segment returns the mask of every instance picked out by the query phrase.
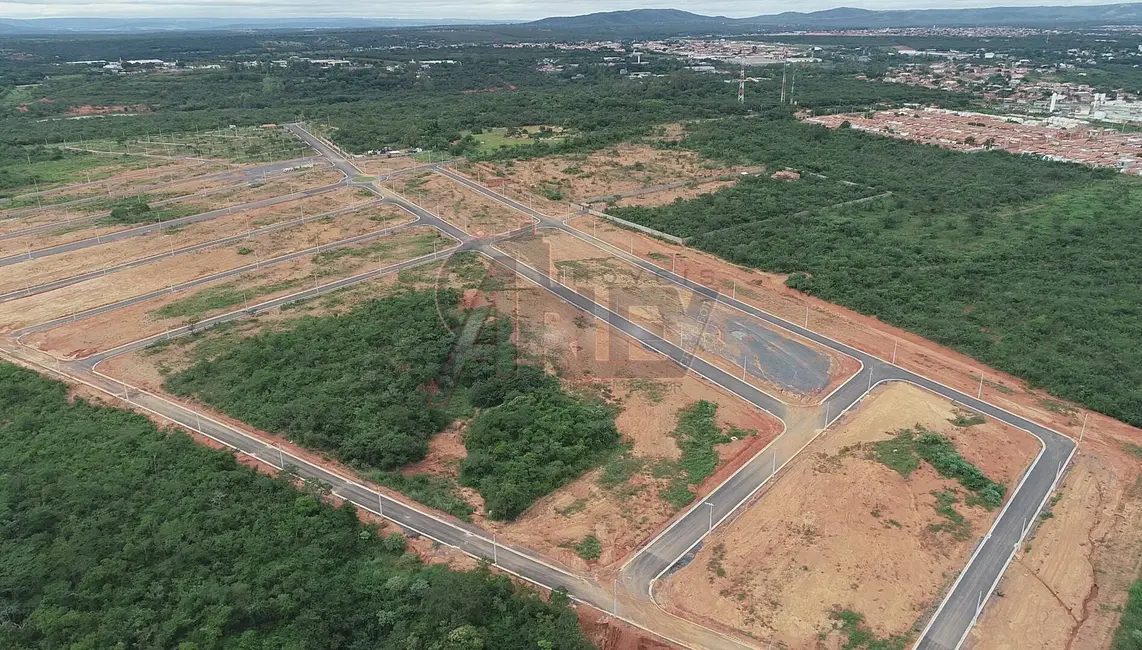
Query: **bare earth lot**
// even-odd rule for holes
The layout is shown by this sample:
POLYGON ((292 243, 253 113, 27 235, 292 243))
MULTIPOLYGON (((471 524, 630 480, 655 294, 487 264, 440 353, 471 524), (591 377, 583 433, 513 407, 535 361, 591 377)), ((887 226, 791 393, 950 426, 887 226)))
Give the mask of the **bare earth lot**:
POLYGON ((382 175, 421 165, 425 163, 410 156, 393 156, 391 157, 380 157, 354 158, 352 161, 355 166, 366 174, 371 175, 382 175))
POLYGON ((177 256, 96 278, 48 292, 0 304, 0 329, 18 329, 185 282, 231 269, 254 264, 297 251, 381 230, 387 225, 391 226, 412 221, 414 216, 392 205, 376 205, 346 214, 248 238, 238 243, 177 256))
POLYGON ((566 212, 568 203, 603 202, 621 199, 621 195, 679 183, 689 183, 692 187, 668 188, 627 199, 624 205, 664 205, 679 197, 691 197, 715 189, 718 185, 692 186, 722 178, 721 185, 732 183, 741 172, 756 173, 760 167, 726 167, 718 163, 703 160, 692 151, 656 149, 647 145, 624 144, 588 155, 554 156, 522 161, 482 163, 465 172, 468 176, 477 177, 487 186, 502 190, 506 181, 509 196, 521 192, 536 196, 535 206, 546 213, 555 214, 566 212))
MULTIPOLYGON (((225 165, 195 161, 135 160, 126 161, 108 157, 108 164, 78 173, 74 179, 75 183, 44 191, 38 199, 32 196, 14 196, 11 202, 0 205, 0 219, 12 211, 32 206, 43 205, 93 196, 116 196, 137 191, 140 185, 154 185, 227 170, 225 165), (92 183, 86 183, 89 172, 92 183)), ((25 192, 34 192, 34 186, 23 188, 25 192)))
MULTIPOLYGON (((238 182, 233 177, 211 178, 214 174, 205 174, 172 183, 164 182, 154 185, 140 183, 132 187, 125 188, 126 193, 121 192, 110 196, 105 192, 97 197, 101 199, 120 199, 145 193, 154 200, 172 199, 203 192, 212 192, 233 186, 238 182)), ((59 222, 63 228, 68 220, 86 214, 82 209, 82 204, 76 205, 71 201, 62 203, 45 204, 42 208, 28 211, 24 214, 7 218, 0 216, 0 234, 22 230, 33 227, 59 222)))
MULTIPOLYGON (((330 185, 339 181, 344 176, 339 172, 324 170, 308 172, 294 177, 285 177, 278 180, 246 186, 242 185, 220 192, 201 197, 194 197, 163 206, 154 206, 154 210, 172 209, 177 210, 179 216, 189 216, 286 195, 307 189, 330 185)), ((68 224, 69 220, 89 216, 92 212, 81 206, 68 210, 61 206, 36 215, 42 218, 54 218, 60 222, 60 228, 36 234, 0 240, 0 254, 10 254, 50 247, 134 228, 141 224, 123 224, 101 225, 98 220, 68 224)))
POLYGON ((125 240, 32 260, 5 267, 0 275, 0 291, 7 292, 66 278, 86 272, 180 248, 209 242, 276 223, 324 213, 376 200, 374 195, 365 196, 356 188, 339 188, 326 193, 268 207, 243 211, 175 228, 168 228, 125 240))
POLYGON ((417 172, 385 183, 386 187, 391 187, 434 214, 478 237, 488 236, 514 229, 533 222, 526 215, 485 196, 479 194, 442 175, 431 172, 417 172))
POLYGON ((963 428, 950 424, 957 412, 948 401, 909 385, 893 384, 882 388, 798 456, 752 506, 706 540, 691 562, 657 589, 656 596, 668 609, 715 625, 747 632, 759 639, 783 643, 789 648, 816 648, 821 635, 833 635, 830 614, 835 608, 861 612, 877 636, 907 635, 963 567, 977 539, 986 531, 997 512, 966 505, 962 488, 924 464, 906 480, 894 470, 870 458, 862 444, 890 438, 893 430, 919 425, 949 435, 965 458, 1011 490, 1040 448, 1038 442, 1028 434, 995 422, 963 428), (947 521, 937 513, 935 491, 959 490, 957 509, 972 527, 968 536, 930 529, 947 521))
POLYGON ((317 282, 325 283, 431 252, 435 240, 439 245, 446 242, 436 229, 418 228, 343 249, 354 253, 330 261, 317 261, 311 256, 267 267, 232 278, 214 281, 186 291, 164 296, 50 330, 32 333, 23 339, 26 344, 61 357, 82 357, 103 351, 201 319, 242 308, 248 299, 250 305, 310 288, 317 282), (159 310, 174 309, 175 302, 184 305, 186 300, 194 300, 203 306, 192 309, 184 307, 174 316, 159 310), (216 295, 221 292, 237 296, 236 300, 203 303, 203 295, 216 295))
POLYGON ((1077 452, 1075 463, 1060 487, 1060 497, 1051 509, 1052 517, 1041 521, 1031 540, 1024 545, 997 588, 1005 597, 992 599, 964 647, 976 650, 1058 650, 1105 647, 1117 624, 1124 595, 1138 574, 1142 548, 1142 464, 1128 438, 1088 432, 1077 452))

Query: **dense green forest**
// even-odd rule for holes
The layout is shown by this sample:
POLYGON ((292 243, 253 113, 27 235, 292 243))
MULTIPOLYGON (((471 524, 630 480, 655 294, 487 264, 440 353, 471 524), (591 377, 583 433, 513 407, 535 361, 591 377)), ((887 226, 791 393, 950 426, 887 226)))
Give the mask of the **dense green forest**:
POLYGON ((1049 162, 997 152, 967 154, 844 130, 831 131, 804 123, 742 121, 721 123, 717 129, 698 127, 687 143, 706 154, 743 162, 816 171, 838 181, 852 181, 893 195, 859 206, 801 211, 804 201, 779 214, 762 202, 767 183, 743 183, 708 197, 651 210, 617 210, 620 216, 653 226, 698 234, 692 244, 740 264, 791 274, 789 285, 889 322, 954 348, 1066 398, 1135 425, 1142 423, 1142 243, 1123 234, 1137 231, 1142 184, 1111 171, 1049 162), (718 228, 725 223, 742 224, 705 237, 706 223, 718 228))
MULTIPOLYGON (((469 451, 460 480, 478 490, 486 500, 489 517, 513 519, 534 501, 599 463, 619 442, 613 413, 597 403, 565 394, 557 379, 525 361, 510 341, 511 323, 507 317, 482 311, 460 312, 455 291, 408 291, 365 304, 344 315, 302 318, 287 328, 229 342, 216 356, 168 377, 164 386, 175 394, 193 396, 255 427, 281 433, 303 446, 330 453, 363 470, 393 470, 426 457, 429 439, 460 415, 476 413, 464 442, 469 451), (472 321, 481 326, 467 347, 455 333, 472 321)), ((381 479, 394 487, 433 495, 436 505, 461 516, 467 512, 436 485, 406 481, 390 476, 381 479)))
MULTIPOLYGON (((392 469, 425 457, 428 439, 448 423, 444 413, 426 407, 425 387, 440 375, 453 343, 453 333, 439 320, 432 292, 418 292, 367 303, 347 315, 324 318, 302 318, 291 328, 248 337, 212 360, 205 360, 167 379, 166 388, 178 395, 193 395, 257 428, 281 433, 303 446, 334 453, 344 460, 373 468, 392 469)), ((455 308, 455 295, 445 297, 455 308)))
POLYGON ((285 648, 330 649, 423 648, 453 649, 588 650, 566 597, 555 593, 549 602, 484 569, 464 573, 421 564, 399 534, 383 535, 360 523, 351 504, 336 509, 322 502, 320 485, 298 490, 288 479, 267 477, 238 464, 230 454, 201 447, 181 433, 160 429, 135 413, 68 400, 66 386, 4 363, 0 366, 0 646, 8 649, 153 647, 185 650, 285 648))
MULTIPOLYGON (((316 50, 301 50, 304 38, 289 49, 291 56, 347 56, 353 67, 324 68, 295 60, 285 67, 272 64, 270 53, 225 58, 221 69, 179 69, 117 74, 93 66, 67 65, 38 59, 0 62, 0 145, 27 145, 102 139, 121 140, 162 133, 166 135, 301 119, 331 127, 330 138, 351 151, 419 147, 465 153, 464 133, 492 128, 545 124, 567 128, 576 135, 556 147, 562 151, 596 148, 644 134, 652 125, 681 120, 696 120, 771 111, 788 114, 791 107, 778 104, 781 71, 778 66, 754 68, 745 105, 736 102, 736 90, 720 75, 700 74, 684 69, 687 62, 678 57, 650 56, 637 68, 654 76, 634 80, 621 74, 626 63, 603 60, 605 56, 625 53, 536 47, 512 49, 481 46, 417 50, 415 59, 455 63, 420 64, 411 61, 405 49, 352 50, 332 40, 316 50), (72 109, 86 105, 126 107, 133 115, 113 118, 65 119, 72 109), (538 67, 542 61, 557 61, 562 70, 544 73, 538 67)), ((932 89, 862 81, 856 77, 873 71, 860 66, 813 66, 798 71, 795 97, 799 106, 818 109, 918 102, 960 106, 970 103, 967 96, 932 89)), ((542 145, 534 152, 520 150, 516 156, 546 152, 542 145)))
POLYGON ((497 519, 513 519, 539 498, 562 486, 588 469, 601 463, 618 446, 619 435, 614 423, 614 415, 601 403, 580 400, 563 393, 556 384, 548 388, 533 389, 482 413, 471 422, 464 440, 469 454, 462 464, 461 482, 479 490, 484 499, 488 516, 497 519))

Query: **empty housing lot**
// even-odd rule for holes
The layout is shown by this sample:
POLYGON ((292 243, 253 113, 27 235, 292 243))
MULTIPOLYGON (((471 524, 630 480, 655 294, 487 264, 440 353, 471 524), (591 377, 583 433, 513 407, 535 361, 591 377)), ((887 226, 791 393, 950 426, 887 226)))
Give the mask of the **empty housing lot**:
POLYGON ((1076 120, 1062 118, 1056 121, 1015 119, 976 113, 927 108, 877 111, 866 114, 841 114, 807 117, 805 121, 836 129, 847 123, 851 128, 875 134, 967 151, 995 148, 1018 154, 1038 155, 1054 160, 1117 168, 1129 173, 1142 173, 1142 136, 1081 123, 1076 120))
MULTIPOLYGON (((114 268, 109 274, 0 303, 5 329, 21 336, 19 354, 59 359, 87 379, 116 382, 129 398, 137 374, 167 419, 187 423, 185 407, 162 396, 159 357, 124 356, 167 331, 186 332, 225 314, 244 319, 253 302, 289 299, 317 287, 403 264, 436 261, 433 252, 454 245, 485 256, 481 264, 509 275, 463 294, 468 305, 492 304, 520 321, 514 341, 575 390, 591 392, 620 410, 617 424, 629 450, 615 462, 554 490, 511 524, 486 520, 479 499, 467 494, 475 514, 471 524, 457 522, 392 492, 357 501, 361 507, 405 502, 403 525, 492 560, 546 586, 567 588, 577 598, 601 608, 617 607, 639 624, 695 648, 750 647, 748 634, 793 643, 833 629, 830 609, 800 607, 784 614, 769 601, 803 598, 816 583, 806 582, 798 595, 772 592, 772 585, 751 583, 749 547, 757 535, 741 533, 743 523, 782 506, 767 497, 785 490, 808 498, 855 467, 860 480, 851 514, 868 505, 868 517, 829 519, 829 536, 800 520, 767 532, 770 548, 783 548, 785 532, 820 537, 823 561, 815 579, 875 577, 874 589, 891 588, 876 554, 848 565, 836 542, 860 533, 871 550, 886 533, 899 548, 924 547, 941 570, 922 579, 896 575, 915 588, 904 603, 874 598, 879 606, 863 610, 878 635, 919 637, 919 624, 946 593, 951 603, 921 642, 944 643, 973 623, 962 607, 969 591, 991 583, 994 566, 1027 528, 1015 519, 1032 515, 1057 478, 1054 469, 1031 464, 1040 442, 999 422, 1012 422, 1051 442, 1050 464, 1063 459, 1069 448, 1040 427, 887 362, 816 333, 806 310, 793 325, 749 304, 784 300, 754 278, 743 278, 739 300, 738 271, 727 265, 697 282, 670 272, 679 260, 662 243, 607 227, 581 230, 541 212, 452 171, 423 169, 396 184, 409 197, 423 191, 422 206, 378 187, 335 187, 321 194, 189 223, 166 242, 171 256, 152 259, 122 242, 102 242, 54 256, 13 262, 10 270, 41 270, 21 282, 58 282, 91 269, 114 268), (1014 509, 1008 517, 974 508, 971 496, 927 469, 911 484, 856 452, 845 452, 833 477, 808 474, 813 440, 826 428, 822 451, 883 440, 892 428, 917 424, 948 433, 952 445, 1004 489, 1014 509), (690 502, 664 497, 685 453, 677 432, 683 414, 706 403, 716 411, 713 467, 691 486, 690 502), (846 442, 851 423, 885 412, 883 395, 862 399, 877 380, 913 381, 987 414, 987 426, 943 424, 972 414, 918 389, 893 390, 897 422, 866 424, 846 442), (963 589, 948 591, 971 546, 995 520, 997 541, 981 546, 990 562, 965 574, 963 589), (732 574, 701 606, 681 606, 669 594, 705 587, 710 566, 732 574), (490 241, 487 231, 535 221, 540 229, 490 241), (596 559, 583 558, 573 547, 590 536, 602 547, 596 559), (163 288, 155 276, 188 286, 186 290, 147 297, 163 288), (901 494, 915 505, 910 513, 890 511, 901 494), (69 312, 104 307, 108 310, 66 322, 69 312), (945 519, 955 524, 951 543, 940 536, 945 519), (1031 489, 1015 494, 1015 486, 1026 471, 1031 489), (180 260, 178 247, 206 246, 180 260), (311 245, 336 246, 327 253, 306 253, 311 245), (248 265, 253 255, 257 267, 231 276, 225 274, 248 265), (94 370, 103 359, 115 360, 104 366, 113 379, 94 370), (724 518, 733 523, 703 540, 724 518), (148 260, 139 267, 118 268, 137 259, 148 260), (74 262, 45 268, 52 259, 74 262), (667 572, 690 561, 674 578, 667 572)), ((438 435, 425 460, 403 471, 453 478, 465 455, 462 426, 438 435)), ((434 286, 431 267, 389 278, 351 300, 383 295, 392 287, 434 286)), ((265 435, 196 404, 234 441, 263 441, 265 435)), ((305 472, 330 480, 314 455, 305 455, 305 472)), ((345 298, 338 294, 316 303, 318 311, 341 309, 345 298)), ((349 162, 330 156, 343 176, 361 178, 349 162)), ((783 572, 799 571, 805 559, 789 553, 783 572)), ((269 309, 256 315, 281 323, 292 317, 269 309)), ((837 326, 817 304, 814 324, 837 326)), ((704 263, 699 254, 688 252, 683 267, 704 263)), ((801 513, 825 507, 805 500, 801 513)))

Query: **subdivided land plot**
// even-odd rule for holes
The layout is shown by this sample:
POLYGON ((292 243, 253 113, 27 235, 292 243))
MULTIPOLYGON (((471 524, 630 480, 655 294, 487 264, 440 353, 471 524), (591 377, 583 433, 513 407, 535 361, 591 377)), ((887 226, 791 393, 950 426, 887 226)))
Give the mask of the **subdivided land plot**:
POLYGON ((791 648, 813 648, 821 640, 846 643, 863 631, 890 644, 914 637, 926 614, 939 602, 996 516, 1005 494, 1009 495, 1041 446, 1031 435, 955 407, 950 402, 906 383, 881 387, 796 457, 737 519, 707 538, 686 566, 660 585, 655 594, 670 611, 724 630, 735 630, 791 648), (961 481, 940 475, 925 459, 925 448, 952 448, 986 477, 979 482, 993 487, 974 492, 961 481))
POLYGON ((24 339, 25 343, 63 357, 84 357, 216 315, 242 309, 249 305, 300 292, 312 287, 427 254, 431 254, 435 246, 443 248, 451 244, 436 229, 418 228, 340 249, 263 267, 236 277, 217 280, 188 290, 167 295, 45 331, 35 332, 24 339))
MULTIPOLYGON (((390 204, 376 204, 350 212, 240 239, 235 242, 190 253, 164 258, 128 269, 106 274, 78 283, 0 304, 0 329, 18 329, 42 323, 104 305, 243 267, 271 263, 275 258, 379 231, 415 219, 412 214, 390 204)), ((318 276, 325 277, 334 265, 328 265, 318 276)), ((340 255, 342 251, 329 251, 325 257, 340 255)))

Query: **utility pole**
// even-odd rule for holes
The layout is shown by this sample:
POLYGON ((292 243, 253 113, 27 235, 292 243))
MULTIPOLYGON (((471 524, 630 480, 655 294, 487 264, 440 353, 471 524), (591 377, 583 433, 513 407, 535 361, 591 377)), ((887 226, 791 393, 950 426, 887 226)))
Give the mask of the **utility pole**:
POLYGON ((795 103, 793 99, 793 91, 795 87, 795 66, 793 66, 791 71, 790 78, 790 87, 788 100, 790 105, 792 105, 795 103))
POLYGON ((738 92, 738 104, 744 104, 745 94, 745 67, 744 54, 741 58, 741 65, 738 92))
POLYGON ((703 504, 710 507, 709 512, 709 521, 708 532, 712 532, 713 520, 713 513, 714 505, 708 501, 703 504))
POLYGON ((783 59, 784 61, 782 78, 780 94, 780 103, 786 103, 786 88, 788 68, 788 62, 784 53, 783 54, 783 59))

